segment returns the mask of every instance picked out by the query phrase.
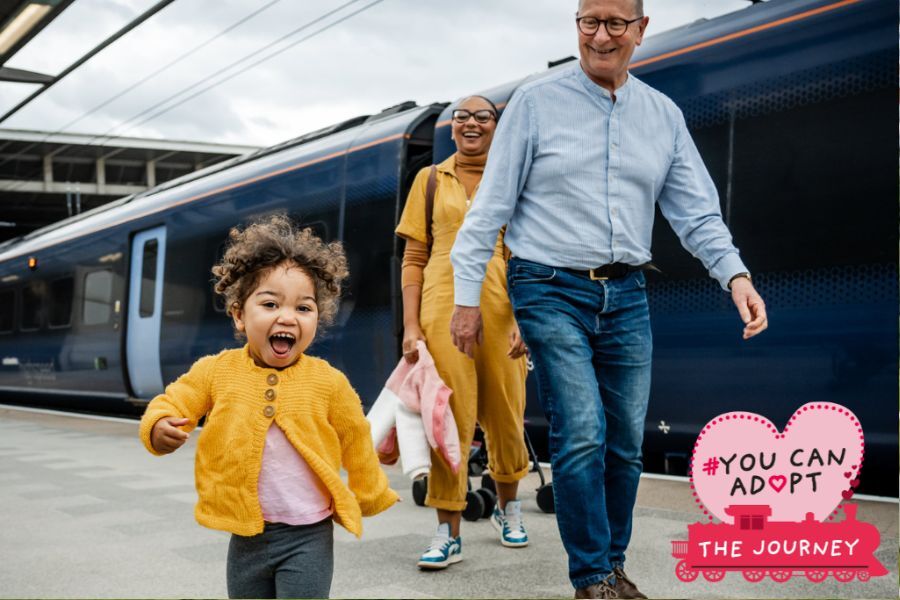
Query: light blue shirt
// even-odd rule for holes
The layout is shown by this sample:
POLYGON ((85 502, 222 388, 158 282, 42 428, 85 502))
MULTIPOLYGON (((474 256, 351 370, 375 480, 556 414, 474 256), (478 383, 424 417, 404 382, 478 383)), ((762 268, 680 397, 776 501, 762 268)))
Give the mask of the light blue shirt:
POLYGON ((486 265, 492 254, 498 229, 508 223, 505 241, 514 256, 550 266, 585 270, 616 262, 638 265, 650 261, 655 202, 687 250, 697 257, 724 289, 733 275, 746 271, 721 216, 717 191, 691 137, 680 109, 667 97, 631 75, 615 94, 615 103, 609 91, 590 80, 578 63, 521 86, 513 95, 497 127, 483 177, 476 196, 455 241, 450 257, 454 268, 456 305, 478 306, 486 265))

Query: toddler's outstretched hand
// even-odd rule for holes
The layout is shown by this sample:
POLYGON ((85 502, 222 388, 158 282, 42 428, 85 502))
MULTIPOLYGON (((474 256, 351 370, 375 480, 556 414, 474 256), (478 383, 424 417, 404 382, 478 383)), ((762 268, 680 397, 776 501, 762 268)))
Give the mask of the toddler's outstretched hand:
POLYGON ((189 424, 189 419, 181 418, 165 417, 156 422, 151 432, 151 444, 156 451, 162 454, 168 454, 180 448, 189 438, 189 434, 177 428, 189 424))

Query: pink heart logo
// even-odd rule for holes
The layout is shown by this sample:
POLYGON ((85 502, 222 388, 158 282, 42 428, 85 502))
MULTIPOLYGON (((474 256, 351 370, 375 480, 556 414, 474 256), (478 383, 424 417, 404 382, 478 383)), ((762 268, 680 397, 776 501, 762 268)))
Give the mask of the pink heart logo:
POLYGON ((842 497, 846 500, 848 500, 853 496, 854 492, 851 488, 850 490, 846 490, 841 493, 842 497))
POLYGON ((700 432, 693 451, 691 480, 698 504, 702 504, 710 514, 723 522, 733 523, 735 518, 725 512, 726 507, 733 505, 769 505, 772 511, 771 521, 803 521, 810 511, 819 522, 826 520, 843 498, 848 499, 848 467, 852 476, 863 463, 864 439, 858 419, 848 408, 832 403, 810 403, 799 407, 789 419, 782 432, 768 419, 758 414, 743 412, 726 413, 711 420, 700 432))
POLYGON ((858 478, 850 481, 850 483, 851 487, 855 489, 859 484, 859 480, 858 478))
POLYGON ((787 478, 782 475, 776 475, 770 477, 768 481, 769 485, 777 492, 781 492, 787 483, 787 478))

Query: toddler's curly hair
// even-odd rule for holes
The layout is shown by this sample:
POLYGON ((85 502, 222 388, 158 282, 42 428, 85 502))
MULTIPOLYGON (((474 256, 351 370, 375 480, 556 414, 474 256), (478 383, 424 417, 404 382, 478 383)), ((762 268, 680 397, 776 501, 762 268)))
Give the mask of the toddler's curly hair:
POLYGON ((310 228, 300 229, 287 215, 277 214, 252 222, 244 228, 235 227, 230 230, 228 243, 222 259, 212 267, 215 292, 224 297, 228 315, 232 315, 232 310, 243 305, 246 300, 262 279, 270 270, 283 263, 292 264, 304 271, 313 281, 320 325, 331 325, 338 309, 342 281, 348 276, 347 261, 342 244, 336 241, 327 244, 314 234, 310 228))

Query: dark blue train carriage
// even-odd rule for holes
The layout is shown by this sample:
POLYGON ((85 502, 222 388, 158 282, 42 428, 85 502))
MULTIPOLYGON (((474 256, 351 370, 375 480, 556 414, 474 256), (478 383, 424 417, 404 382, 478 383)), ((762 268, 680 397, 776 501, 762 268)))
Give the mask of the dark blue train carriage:
MULTIPOLYGON (((702 21, 646 39, 634 57, 633 73, 672 97, 682 109, 720 194, 723 214, 769 308, 771 330, 747 343, 740 340, 740 324, 730 300, 682 248, 660 215, 654 231, 653 256, 663 271, 649 286, 655 344, 652 396, 646 427, 645 458, 649 470, 683 473, 695 434, 713 415, 734 410, 752 410, 780 424, 801 404, 812 400, 837 402, 851 408, 866 428, 867 456, 862 491, 897 496, 897 165, 896 161, 897 5, 890 0, 774 0, 708 21, 702 21)), ((0 395, 20 401, 37 396, 69 403, 101 399, 108 404, 152 396, 200 356, 235 343, 222 307, 212 295, 209 271, 231 225, 262 214, 285 210, 326 238, 343 240, 350 258, 351 280, 335 328, 311 349, 345 370, 365 401, 371 402, 399 356, 399 245, 392 232, 415 171, 450 154, 449 108, 404 103, 375 116, 353 119, 113 203, 0 246, 0 395)), ((546 423, 530 388, 527 417, 539 452, 544 454, 546 423)), ((481 92, 503 106, 520 81, 481 92)))
POLYGON ((222 251, 229 227, 262 214, 285 210, 326 239, 344 239, 352 276, 335 327, 314 349, 347 373, 363 397, 371 401, 396 363, 397 345, 392 308, 391 259, 397 251, 392 229, 410 171, 430 161, 430 142, 439 106, 414 107, 400 105, 375 116, 355 119, 228 163, 44 229, 0 248, 1 297, 4 315, 0 346, 4 361, 0 375, 0 391, 23 400, 29 394, 100 397, 116 400, 152 398, 201 356, 236 344, 222 304, 212 295, 210 268, 222 251))

